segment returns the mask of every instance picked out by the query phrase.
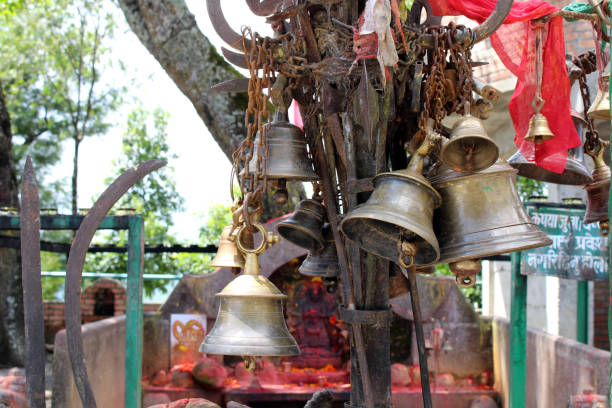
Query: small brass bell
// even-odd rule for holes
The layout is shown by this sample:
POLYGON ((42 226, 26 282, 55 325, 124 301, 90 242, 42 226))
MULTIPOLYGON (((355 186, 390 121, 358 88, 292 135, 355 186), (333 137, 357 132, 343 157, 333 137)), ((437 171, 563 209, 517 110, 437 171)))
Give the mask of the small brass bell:
POLYGON ((542 143, 553 138, 554 136, 553 132, 550 130, 547 119, 541 112, 544 102, 541 98, 538 102, 534 99, 532 105, 535 110, 535 114, 530 118, 528 131, 524 139, 525 141, 529 141, 538 144, 542 143))
POLYGON ((298 270, 301 274, 309 276, 316 276, 329 278, 338 277, 338 260, 336 247, 330 225, 326 224, 323 228, 323 234, 324 246, 322 250, 316 252, 314 251, 310 251, 298 270))
POLYGON ((550 245, 552 242, 548 236, 538 228, 529 217, 520 199, 515 182, 516 171, 500 158, 495 165, 480 172, 467 174, 455 172, 449 169, 442 169, 430 177, 430 181, 442 197, 442 205, 436 211, 434 218, 434 229, 440 245, 440 258, 438 263, 450 263, 479 258, 526 249, 550 245))
POLYGON ((473 116, 469 113, 470 111, 469 103, 466 103, 465 109, 466 115, 457 121, 452 128, 450 140, 443 145, 440 156, 441 160, 449 167, 456 171, 469 172, 482 170, 494 164, 499 155, 499 150, 497 145, 488 135, 480 119, 473 116))
POLYGON ((340 228, 346 237, 363 249, 407 267, 413 263, 417 265, 425 265, 435 263, 439 256, 438 242, 433 231, 432 220, 434 209, 440 206, 441 196, 421 174, 424 158, 433 146, 432 139, 434 133, 428 132, 424 141, 412 158, 407 169, 379 174, 374 178, 374 191, 366 202, 354 208, 341 222, 340 228))
POLYGON ((298 127, 290 123, 286 112, 282 113, 277 111, 273 121, 265 125, 266 131, 266 145, 261 147, 261 136, 258 132, 254 141, 255 152, 248 166, 248 171, 252 174, 257 172, 258 161, 263 151, 267 148, 267 160, 263 171, 268 179, 283 179, 291 181, 312 181, 318 179, 307 151, 307 146, 304 134, 298 127))
POLYGON ((587 113, 588 116, 593 119, 611 121, 610 110, 609 88, 608 86, 610 73, 609 72, 609 64, 606 71, 601 78, 605 85, 605 90, 602 91, 598 86, 598 92, 594 102, 590 106, 587 113))
POLYGON ((212 261, 211 260, 210 266, 220 268, 224 267, 233 268, 244 268, 244 258, 238 249, 235 242, 233 242, 230 238, 232 227, 233 226, 229 225, 223 228, 217 253, 212 261))
MULTIPOLYGON (((539 166, 535 162, 527 160, 521 153, 520 150, 509 158, 508 163, 514 168, 518 170, 518 175, 529 178, 556 184, 571 185, 583 185, 591 182, 592 178, 584 163, 584 156, 582 146, 575 148, 569 149, 565 167, 563 173, 556 173, 539 166)), ((581 121, 575 118, 574 123, 582 140, 582 132, 583 126, 581 121)))
POLYGON ((265 248, 273 243, 274 238, 269 235, 261 224, 254 224, 264 238, 258 248, 251 250, 245 249, 240 240, 242 233, 246 227, 242 226, 237 235, 237 244, 240 250, 246 254, 244 273, 234 279, 217 295, 220 299, 219 313, 212 329, 200 346, 200 352, 215 354, 249 356, 276 356, 295 355, 300 353, 298 345, 289 332, 284 318, 283 307, 283 301, 287 298, 266 277, 259 275, 259 267, 257 254, 263 252, 265 248))
POLYGON ((450 263, 449 266, 450 270, 455 274, 456 278, 456 282, 459 287, 467 288, 475 286, 476 280, 476 276, 481 270, 481 263, 480 259, 469 259, 450 263))
POLYGON ((294 213, 288 218, 278 224, 276 228, 278 233, 285 239, 294 244, 312 251, 319 251, 323 249, 324 245, 324 240, 322 234, 322 228, 325 216, 325 208, 320 201, 313 199, 308 199, 300 201, 296 206, 294 213))
POLYGON ((609 232, 609 225, 608 204, 611 174, 610 168, 606 164, 603 158, 604 153, 608 151, 609 142, 601 142, 599 151, 591 156, 595 165, 592 174, 593 178, 593 182, 585 185, 584 187, 587 191, 588 199, 588 203, 583 222, 585 225, 590 223, 599 222, 602 236, 607 236, 609 232))

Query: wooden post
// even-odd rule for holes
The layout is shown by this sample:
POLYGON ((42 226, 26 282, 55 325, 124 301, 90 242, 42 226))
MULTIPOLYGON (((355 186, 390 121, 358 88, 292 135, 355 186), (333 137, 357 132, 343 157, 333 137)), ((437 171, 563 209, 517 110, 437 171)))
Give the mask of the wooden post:
POLYGON ((143 346, 143 312, 142 302, 143 280, 142 276, 144 256, 144 221, 142 215, 129 216, 128 240, 127 291, 126 320, 125 375, 124 404, 126 408, 141 408, 142 350, 143 346))
POLYGON ((511 260, 511 304, 510 327, 509 359, 510 367, 510 375, 509 406, 513 408, 525 408, 526 380, 526 308, 527 286, 527 276, 521 274, 521 251, 512 253, 511 260))

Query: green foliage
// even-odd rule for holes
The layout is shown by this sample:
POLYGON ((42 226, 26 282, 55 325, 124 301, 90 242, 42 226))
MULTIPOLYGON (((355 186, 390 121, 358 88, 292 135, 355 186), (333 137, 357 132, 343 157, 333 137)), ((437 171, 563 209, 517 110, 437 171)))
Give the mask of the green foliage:
POLYGON ((541 181, 528 178, 527 177, 517 176, 516 183, 519 194, 523 202, 529 199, 529 197, 543 195, 545 183, 541 181))
POLYGON ((59 162, 61 155, 61 140, 72 139, 79 143, 86 137, 104 134, 110 124, 107 120, 107 115, 118 107, 121 88, 116 86, 116 81, 101 81, 102 75, 111 66, 109 49, 104 45, 106 40, 112 37, 115 24, 110 14, 103 9, 103 3, 85 0, 64 0, 31 2, 27 4, 19 0, 1 0, 8 8, 0 15, 0 82, 6 96, 7 107, 11 116, 14 137, 13 148, 16 168, 20 174, 27 153, 32 156, 42 191, 42 206, 47 207, 58 207, 65 202, 66 192, 59 183, 52 185, 44 180, 48 174, 49 168, 59 162))
MULTIPOLYGON (((171 168, 165 167, 150 174, 128 191, 115 207, 132 209, 137 213, 143 214, 145 222, 145 244, 150 245, 162 244, 169 245, 176 244, 177 240, 167 232, 172 222, 172 213, 182 210, 183 200, 176 190, 171 168)), ((114 161, 114 174, 119 174, 131 167, 144 161, 155 159, 169 160, 176 157, 169 152, 167 140, 167 126, 168 114, 159 108, 149 112, 137 107, 129 114, 124 135, 122 139, 123 151, 121 157, 114 161)), ((88 254, 85 270, 90 272, 123 273, 127 270, 127 254, 103 254, 88 254)), ((186 269, 176 262, 176 254, 166 253, 162 254, 145 254, 144 273, 185 273, 186 269)), ((98 242, 108 244, 127 245, 127 231, 113 231, 102 234, 98 242)), ((166 281, 145 281, 145 293, 150 294, 156 289, 163 289, 166 281)))
MULTIPOLYGON (((462 292, 468 299, 471 305, 476 304, 478 308, 482 308, 482 284, 477 280, 482 277, 478 274, 476 284, 470 288, 459 288, 462 292)), ((450 269, 449 264, 440 264, 435 266, 437 274, 448 276, 455 277, 455 275, 450 269)))

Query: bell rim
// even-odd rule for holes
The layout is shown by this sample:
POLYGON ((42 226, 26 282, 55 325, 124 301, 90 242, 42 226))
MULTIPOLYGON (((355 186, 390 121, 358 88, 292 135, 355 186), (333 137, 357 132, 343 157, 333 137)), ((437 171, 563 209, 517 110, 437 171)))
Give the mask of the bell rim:
POLYGON ((255 356, 285 356, 298 355, 302 352, 297 344, 293 345, 281 346, 273 346, 279 348, 286 348, 287 352, 270 352, 272 353, 253 352, 252 349, 262 348, 260 349, 271 348, 268 346, 248 346, 249 350, 245 350, 245 346, 236 346, 226 345, 220 346, 213 344, 206 344, 203 342, 199 348, 199 352, 211 354, 228 355, 255 356), (221 349, 227 349, 229 352, 219 352, 221 349), (218 350, 210 351, 210 348, 215 348, 218 350))
MULTIPOLYGON (((535 228, 529 233, 530 237, 526 238, 524 233, 513 233, 518 236, 512 240, 508 240, 506 235, 502 243, 507 247, 497 250, 485 250, 486 246, 481 245, 489 241, 488 245, 492 247, 501 245, 492 238, 477 241, 469 240, 469 245, 466 245, 466 240, 451 246, 441 246, 440 251, 440 258, 436 264, 450 263, 508 253, 549 246, 553 243, 549 236, 532 223, 524 223, 522 224, 509 225, 505 228, 521 225, 528 227, 535 228), (471 247, 479 248, 480 253, 472 252, 465 253, 471 247), (511 246, 512 242, 524 242, 524 245, 511 246), (457 252, 464 252, 465 255, 458 255, 457 252)), ((475 233, 469 233, 464 236, 468 236, 475 233)), ((477 231, 480 233, 485 231, 477 231)))
POLYGON ((459 181, 476 176, 480 178, 496 177, 501 174, 510 173, 517 174, 518 170, 509 165, 504 159, 498 159, 494 164, 480 171, 468 172, 462 172, 447 168, 443 169, 438 173, 430 177, 429 180, 434 187, 435 188, 445 187, 447 184, 459 181))
MULTIPOLYGON (((399 261, 398 259, 387 256, 378 251, 367 248, 358 240, 354 239, 347 235, 343 227, 346 222, 368 219, 372 219, 394 225, 396 225, 388 219, 381 218, 380 215, 376 214, 374 216, 364 217, 358 214, 352 216, 350 215, 342 220, 339 227, 345 237, 363 250, 370 253, 393 262, 399 261)), ((429 238, 433 238, 433 242, 424 238, 427 235, 425 230, 416 225, 420 231, 417 232, 412 230, 409 231, 416 235, 432 249, 436 256, 433 260, 427 262, 417 263, 417 257, 415 254, 415 266, 427 266, 436 264, 440 256, 440 251, 439 244, 432 225, 431 234, 429 238)), ((358 205, 353 211, 357 210, 359 207, 358 205)), ((403 227, 401 228, 408 229, 403 227)))
POLYGON ((381 179, 390 178, 398 178, 404 180, 408 180, 412 182, 416 182, 420 185, 424 186, 434 197, 434 209, 439 207, 442 202, 442 198, 440 194, 432 185, 427 178, 420 174, 408 169, 404 169, 388 172, 379 173, 373 178, 373 184, 375 189, 377 185, 381 179))
POLYGON ((585 185, 593 182, 592 176, 581 162, 573 157, 568 156, 566 160, 566 165, 564 171, 561 173, 555 173, 541 167, 534 162, 528 161, 518 149, 507 161, 509 165, 518 170, 518 175, 524 177, 555 184, 568 185, 585 185), (540 172, 544 175, 550 175, 550 179, 530 177, 528 174, 529 169, 534 169, 540 172), (575 162, 574 169, 568 169, 568 165, 567 162, 575 162), (559 182, 559 180, 566 180, 571 182, 559 182), (565 173, 570 171, 572 175, 565 173))

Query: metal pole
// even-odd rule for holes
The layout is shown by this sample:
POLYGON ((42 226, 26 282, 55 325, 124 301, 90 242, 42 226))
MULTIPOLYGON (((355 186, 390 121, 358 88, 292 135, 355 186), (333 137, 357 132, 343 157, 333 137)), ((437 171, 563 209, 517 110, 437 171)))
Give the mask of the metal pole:
POLYGON ((129 218, 128 236, 127 295, 126 317, 125 378, 124 400, 126 408, 141 408, 141 403, 142 351, 143 347, 143 316, 142 303, 143 281, 142 275, 144 256, 144 223, 142 215, 134 215, 129 218))
POLYGON ((510 375, 509 406, 513 408, 525 408, 526 380, 526 308, 527 286, 527 277, 521 274, 521 252, 519 251, 511 254, 511 304, 510 327, 509 359, 510 367, 510 375))
POLYGON ((577 341, 578 341, 584 344, 588 344, 588 324, 589 320, 588 299, 588 281, 578 281, 577 292, 577 341))
POLYGON ((421 317, 421 312, 417 284, 415 267, 408 270, 402 268, 402 272, 407 276, 409 282, 409 286, 415 331, 416 335, 420 369, 423 404, 424 408, 432 408, 433 404, 429 380, 429 376, 427 356, 425 346, 424 335, 421 317))

